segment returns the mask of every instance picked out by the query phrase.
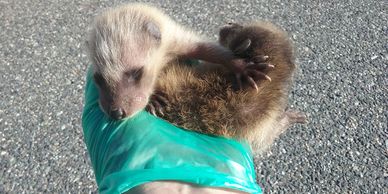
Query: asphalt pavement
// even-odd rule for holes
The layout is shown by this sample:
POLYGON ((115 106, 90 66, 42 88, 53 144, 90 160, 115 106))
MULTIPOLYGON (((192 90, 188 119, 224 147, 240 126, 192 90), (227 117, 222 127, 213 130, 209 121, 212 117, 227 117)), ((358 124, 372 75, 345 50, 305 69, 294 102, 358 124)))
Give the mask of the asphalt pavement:
MULTIPOLYGON (((342 1, 294 0, 289 1, 281 0, 266 1, 261 0, 174 1, 170 0, 156 1, 152 3, 160 6, 179 22, 214 40, 219 27, 229 21, 241 22, 262 19, 272 21, 288 31, 296 47, 298 69, 295 83, 290 96, 290 107, 306 112, 309 118, 309 124, 292 127, 278 139, 270 151, 263 156, 256 158, 257 172, 257 181, 266 193, 388 193, 388 130, 387 125, 388 89, 388 52, 387 3, 383 0, 346 0, 342 1)), ((81 117, 86 68, 90 63, 85 53, 84 43, 87 29, 94 15, 104 8, 120 4, 125 1, 95 0, 0 0, 0 193, 89 193, 97 190, 82 134, 81 117)))

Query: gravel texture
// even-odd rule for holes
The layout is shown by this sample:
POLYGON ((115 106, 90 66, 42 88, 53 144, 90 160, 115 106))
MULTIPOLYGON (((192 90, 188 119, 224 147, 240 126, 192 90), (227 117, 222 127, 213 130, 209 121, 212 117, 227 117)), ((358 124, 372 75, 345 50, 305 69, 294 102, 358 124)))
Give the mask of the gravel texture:
MULTIPOLYGON (((221 1, 152 1, 169 12, 172 17, 215 41, 218 27, 229 21, 248 21, 256 19, 270 20, 287 30, 295 43, 299 68, 294 88, 290 96, 291 107, 307 112, 309 124, 292 127, 280 138, 266 155, 256 158, 258 181, 266 193, 388 193, 388 139, 387 116, 388 78, 387 74, 388 52, 387 3, 382 0, 322 1, 313 0, 287 1, 280 0, 266 1, 241 0, 221 1)), ((95 0, 0 0, 0 144, 0 193, 89 193, 97 190, 83 140, 80 117, 82 109, 85 70, 89 62, 85 54, 84 44, 86 29, 92 18, 102 8, 119 4, 124 1, 95 0)))

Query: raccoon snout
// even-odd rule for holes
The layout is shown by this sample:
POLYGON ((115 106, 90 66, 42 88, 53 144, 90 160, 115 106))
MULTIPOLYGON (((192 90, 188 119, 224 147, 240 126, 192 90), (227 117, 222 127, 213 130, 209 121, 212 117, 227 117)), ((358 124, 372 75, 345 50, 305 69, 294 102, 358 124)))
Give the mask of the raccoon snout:
POLYGON ((114 108, 116 109, 113 109, 110 111, 110 115, 113 119, 118 120, 123 119, 126 115, 125 116, 125 111, 121 108, 114 108))

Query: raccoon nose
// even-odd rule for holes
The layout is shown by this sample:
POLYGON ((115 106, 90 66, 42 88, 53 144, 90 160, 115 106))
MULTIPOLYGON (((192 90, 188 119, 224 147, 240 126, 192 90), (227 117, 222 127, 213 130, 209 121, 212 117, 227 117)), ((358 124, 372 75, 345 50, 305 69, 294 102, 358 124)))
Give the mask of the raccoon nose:
POLYGON ((125 116, 125 111, 124 113, 123 109, 119 108, 115 108, 117 109, 112 109, 110 112, 111 117, 116 120, 119 120, 124 118, 125 116))

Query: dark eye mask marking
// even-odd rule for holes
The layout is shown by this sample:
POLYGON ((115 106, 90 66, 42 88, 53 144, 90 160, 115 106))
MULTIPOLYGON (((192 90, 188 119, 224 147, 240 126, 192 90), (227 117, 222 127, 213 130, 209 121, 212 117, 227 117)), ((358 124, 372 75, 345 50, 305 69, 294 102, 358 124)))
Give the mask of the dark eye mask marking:
POLYGON ((136 81, 140 80, 142 76, 144 71, 144 67, 140 67, 142 68, 134 69, 127 71, 124 73, 127 78, 136 80, 136 81))

